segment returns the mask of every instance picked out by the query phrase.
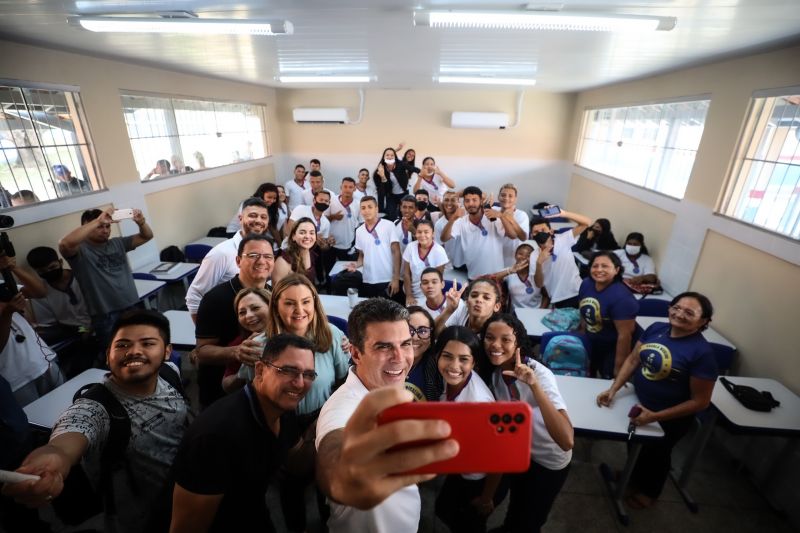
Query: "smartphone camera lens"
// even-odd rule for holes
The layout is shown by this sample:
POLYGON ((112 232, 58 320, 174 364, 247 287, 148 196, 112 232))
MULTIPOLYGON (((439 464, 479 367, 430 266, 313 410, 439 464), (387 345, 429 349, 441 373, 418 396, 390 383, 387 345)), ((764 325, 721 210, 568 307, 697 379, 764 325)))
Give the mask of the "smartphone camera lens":
POLYGON ((504 427, 502 426, 497 426, 496 430, 498 434, 499 433, 503 433, 504 431, 504 427))
POLYGON ((517 428, 518 427, 511 425, 513 426, 510 426, 508 430, 509 430, 510 433, 515 433, 517 428))
POLYGON ((524 415, 520 413, 519 413, 514 416, 514 422, 518 424, 522 424, 524 421, 524 415))
POLYGON ((500 421, 500 416, 497 414, 492 414, 490 417, 490 422, 493 424, 498 424, 500 421))
POLYGON ((503 423, 507 424, 511 423, 512 419, 511 415, 507 413, 503 415, 502 418, 503 423))

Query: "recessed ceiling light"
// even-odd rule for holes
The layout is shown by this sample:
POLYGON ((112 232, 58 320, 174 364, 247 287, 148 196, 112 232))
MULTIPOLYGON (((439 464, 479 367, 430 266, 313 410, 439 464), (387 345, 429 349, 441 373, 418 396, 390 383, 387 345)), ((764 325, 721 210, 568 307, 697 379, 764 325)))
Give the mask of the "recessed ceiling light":
POLYGON ((671 30, 676 26, 676 17, 665 17, 638 15, 584 13, 566 12, 537 12, 533 13, 526 11, 485 12, 433 11, 421 10, 414 12, 414 24, 436 28, 469 29, 513 29, 536 30, 577 31, 605 31, 609 32, 671 30))
POLYGON ((148 33, 208 34, 268 35, 289 35, 293 33, 293 26, 291 22, 282 20, 217 19, 185 18, 130 17, 122 16, 104 16, 102 17, 76 17, 75 21, 85 29, 95 32, 148 33))
POLYGON ((342 75, 337 75, 335 76, 279 76, 279 81, 283 83, 367 83, 371 81, 371 77, 364 75, 354 75, 350 76, 342 75))
POLYGON ((470 76, 439 76, 435 79, 440 83, 480 84, 495 85, 520 85, 531 86, 535 85, 536 81, 535 79, 525 78, 510 78, 492 77, 470 76))

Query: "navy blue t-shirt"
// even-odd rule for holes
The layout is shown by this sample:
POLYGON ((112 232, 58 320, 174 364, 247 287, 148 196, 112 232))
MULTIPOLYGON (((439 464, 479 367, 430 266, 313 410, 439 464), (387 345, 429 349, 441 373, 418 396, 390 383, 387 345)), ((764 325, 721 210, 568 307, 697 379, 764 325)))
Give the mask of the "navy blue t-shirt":
POLYGON ((624 320, 635 319, 638 313, 639 305, 629 289, 623 283, 615 281, 601 291, 596 291, 594 279, 588 278, 582 282, 579 292, 579 307, 580 313, 586 325, 586 332, 590 340, 613 342, 617 339, 617 331, 613 320, 624 320))
POLYGON ((642 405, 651 410, 656 411, 672 407, 691 398, 690 377, 712 381, 716 380, 718 372, 713 349, 700 332, 684 337, 674 338, 670 336, 670 325, 666 323, 653 323, 643 334, 640 339, 642 345, 639 353, 641 364, 634 377, 634 384, 637 395, 642 405))

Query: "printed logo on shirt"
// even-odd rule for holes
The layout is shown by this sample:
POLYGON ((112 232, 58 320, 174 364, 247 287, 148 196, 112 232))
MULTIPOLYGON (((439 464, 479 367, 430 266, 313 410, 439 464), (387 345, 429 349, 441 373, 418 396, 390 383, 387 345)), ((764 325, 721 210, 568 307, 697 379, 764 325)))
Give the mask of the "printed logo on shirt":
POLYGON ((599 333, 603 328, 603 318, 601 314, 600 302, 596 298, 588 297, 581 300, 579 305, 581 317, 584 319, 588 332, 593 333, 599 333))
POLYGON ((642 375, 647 379, 653 381, 659 381, 668 378, 672 371, 672 357, 671 352, 668 347, 658 343, 645 343, 640 350, 640 357, 642 364, 642 375))
POLYGON ((414 401, 426 401, 426 398, 423 392, 419 387, 412 383, 407 381, 405 384, 405 388, 412 393, 414 397, 414 401))

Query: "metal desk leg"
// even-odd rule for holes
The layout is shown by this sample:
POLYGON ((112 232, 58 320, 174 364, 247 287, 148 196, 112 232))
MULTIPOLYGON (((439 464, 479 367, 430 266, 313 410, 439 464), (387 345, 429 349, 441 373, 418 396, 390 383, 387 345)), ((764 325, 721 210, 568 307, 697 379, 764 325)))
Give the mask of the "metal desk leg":
POLYGON ((616 510, 618 518, 622 524, 627 526, 629 523, 629 516, 624 505, 624 500, 625 492, 631 476, 634 467, 642 447, 641 442, 633 442, 628 451, 628 455, 626 463, 619 480, 615 480, 613 472, 609 466, 604 463, 600 465, 600 471, 608 489, 616 510))
POLYGON ((670 471, 670 476, 685 503, 692 513, 697 513, 699 508, 697 504, 693 499, 686 488, 690 477, 696 462, 702 452, 705 448, 712 434, 720 413, 712 406, 709 411, 709 416, 705 423, 702 424, 699 432, 695 437, 691 448, 683 464, 680 469, 680 475, 676 478, 674 471, 670 471))

